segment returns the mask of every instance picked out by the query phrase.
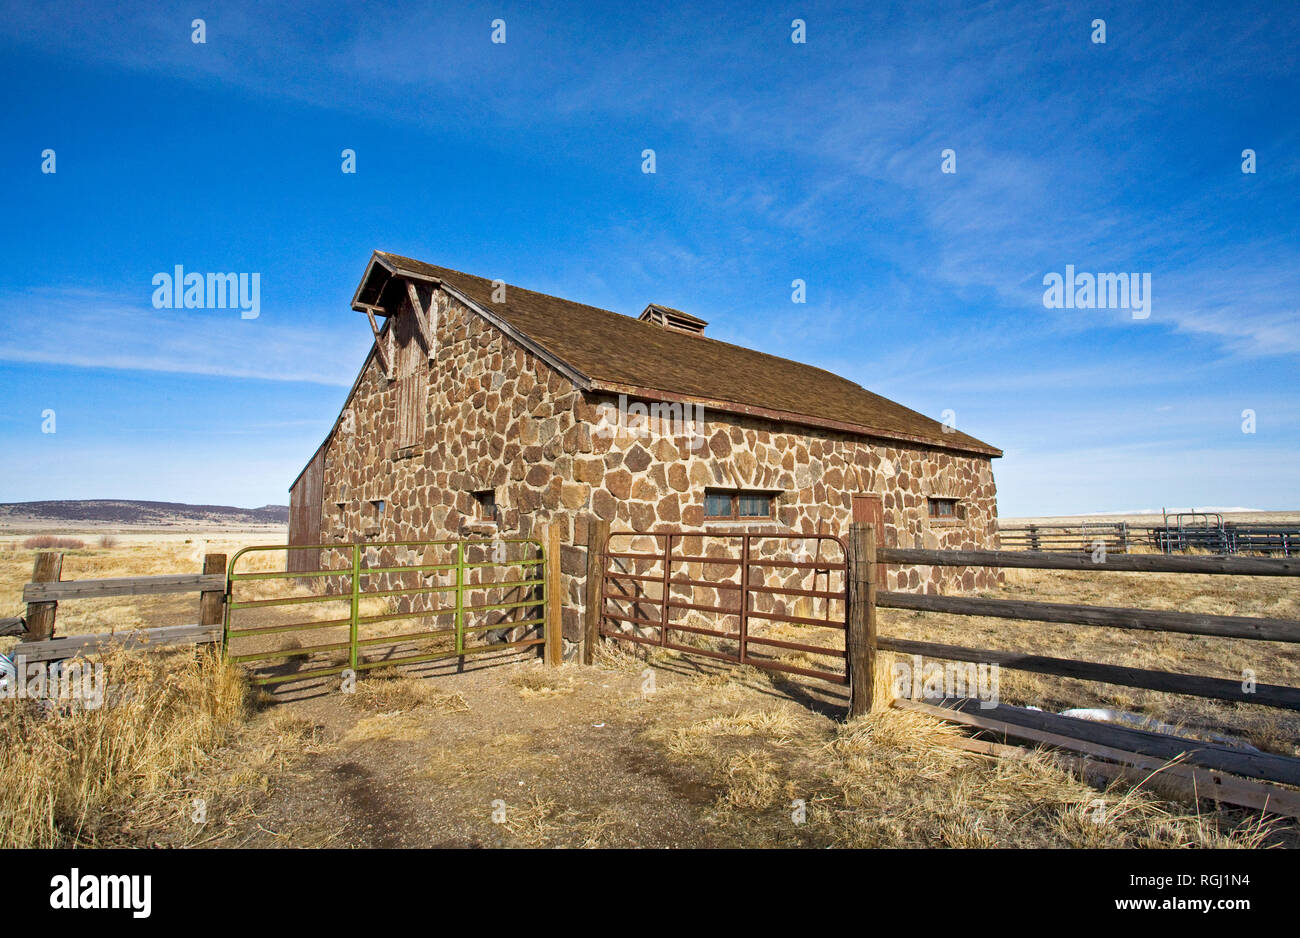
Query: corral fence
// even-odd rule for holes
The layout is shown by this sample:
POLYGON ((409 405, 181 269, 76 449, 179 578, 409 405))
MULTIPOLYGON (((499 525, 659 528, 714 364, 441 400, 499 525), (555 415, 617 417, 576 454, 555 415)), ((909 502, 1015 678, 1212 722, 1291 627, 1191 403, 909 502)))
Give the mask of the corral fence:
POLYGON ((560 663, 558 529, 545 541, 533 538, 461 539, 251 547, 240 550, 231 561, 223 640, 229 660, 252 667, 254 684, 274 684, 400 665, 407 665, 545 645, 548 662, 560 663), (305 571, 290 560, 296 551, 318 552, 319 567, 305 571), (281 569, 266 570, 261 558, 283 552, 286 560, 281 569))
POLYGON ((1254 553, 1277 554, 1287 557, 1295 555, 1300 549, 1300 523, 1246 523, 1225 521, 1219 512, 1183 512, 1167 516, 1162 527, 1152 527, 1147 530, 1147 540, 1151 546, 1165 553, 1196 550, 1222 554, 1254 553))
MULTIPOLYGON (((1300 620, 969 597, 873 591, 874 604, 866 615, 874 621, 876 607, 958 615, 1124 629, 1139 632, 1161 632, 1291 644, 1300 643, 1300 620)), ((872 628, 871 648, 895 653, 992 666, 1148 690, 1300 711, 1300 688, 1000 650, 912 640, 893 636, 875 636, 872 628)), ((1280 558, 1144 555, 1108 556, 1095 564, 1090 557, 1037 552, 880 548, 869 562, 868 580, 878 581, 880 564, 963 566, 1079 571, 1196 574, 1238 577, 1300 577, 1300 561, 1280 558)), ((1300 786, 1300 759, 1132 730, 1024 710, 1021 716, 1039 724, 1035 727, 1011 729, 1020 737, 1069 744, 1077 735, 1103 754, 1164 759, 1187 755, 1194 766, 1300 786)), ((1300 804, 1293 793, 1271 791, 1272 803, 1300 804)), ((979 716, 956 718, 972 726, 982 725, 979 716)), ((1254 804, 1259 792, 1233 795, 1254 804)))
MULTIPOLYGON (((876 526, 854 523, 846 541, 824 535, 701 534, 697 532, 657 532, 605 534, 593 526, 588 576, 587 661, 601 637, 638 643, 849 684, 849 716, 857 716, 871 710, 877 650, 1221 700, 1300 711, 1300 688, 1054 657, 877 635, 877 609, 886 608, 947 614, 1295 644, 1300 642, 1300 620, 915 593, 882 590, 885 564, 1083 571, 1194 574, 1242 577, 1300 577, 1300 560, 1268 558, 1107 554, 1099 557, 1037 551, 904 549, 878 546, 876 526), (765 644, 752 625, 765 617, 798 628, 833 630, 834 643, 766 642, 768 649, 810 652, 844 662, 844 670, 796 668, 754 651, 765 644), (755 612, 753 596, 816 598, 842 604, 818 616, 773 609, 755 612), (824 570, 845 577, 822 591, 790 583, 770 585, 752 572, 775 569, 815 575, 824 570), (713 612, 734 626, 713 629, 677 618, 677 612, 713 612), (807 546, 820 540, 840 548, 830 562, 806 556, 807 546), (673 638, 675 632, 731 643, 728 648, 701 648, 673 638), (698 601, 694 591, 705 590, 709 601, 698 601)), ((1213 767, 1300 785, 1300 761, 1270 754, 1242 756, 1227 750, 1210 754, 1213 767)))
POLYGON ((32 580, 24 586, 23 599, 27 605, 25 617, 9 621, 4 633, 21 635, 23 639, 12 651, 14 658, 21 656, 29 662, 54 661, 104 649, 111 645, 134 647, 158 647, 216 642, 221 638, 223 606, 226 589, 226 554, 209 553, 204 556, 202 572, 145 576, 74 580, 61 579, 64 554, 55 552, 41 552, 35 557, 32 580), (138 629, 117 632, 55 636, 57 610, 61 601, 146 595, 199 592, 198 623, 138 629))
POLYGON ((999 536, 1002 547, 1019 550, 1092 553, 1100 543, 1108 553, 1128 553, 1130 548, 1130 532, 1127 523, 1085 523, 1078 525, 1039 525, 1035 524, 999 527, 999 536))
POLYGON ((0 621, 2 632, 22 636, 11 654, 31 662, 52 662, 118 647, 145 649, 215 643, 233 660, 251 667, 253 683, 271 684, 370 669, 540 646, 549 665, 561 661, 559 560, 560 530, 550 525, 544 539, 476 539, 248 547, 235 554, 228 566, 226 554, 206 554, 202 572, 83 580, 61 580, 63 554, 42 552, 35 559, 32 581, 25 585, 26 616, 0 621), (156 595, 181 592, 199 592, 198 623, 89 634, 54 635, 59 602, 102 597, 156 595), (322 568, 308 571, 293 569, 293 551, 316 551, 322 568))
POLYGON ((1032 524, 999 526, 1000 543, 1003 549, 1071 553, 1093 553, 1101 544, 1107 553, 1129 553, 1135 546, 1144 545, 1164 553, 1196 551, 1229 555, 1240 554, 1279 554, 1284 557, 1295 556, 1300 549, 1300 523, 1249 523, 1225 521, 1219 513, 1185 512, 1167 516, 1161 525, 1134 526, 1124 522, 1086 522, 1079 524, 1032 524))
POLYGON ((587 651, 603 637, 843 684, 848 683, 846 637, 848 549, 840 538, 825 534, 800 535, 687 531, 609 532, 607 523, 589 527, 587 651))

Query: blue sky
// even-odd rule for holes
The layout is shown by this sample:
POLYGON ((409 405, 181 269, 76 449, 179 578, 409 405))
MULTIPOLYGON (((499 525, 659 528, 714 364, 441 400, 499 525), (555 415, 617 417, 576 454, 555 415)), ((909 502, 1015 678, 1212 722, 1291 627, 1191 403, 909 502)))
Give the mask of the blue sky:
POLYGON ((817 4, 318 4, 86 5, 0 3, 0 186, 6 215, 0 254, 0 444, 8 460, 0 500, 119 497, 252 505, 287 502, 286 488, 328 430, 369 344, 368 326, 347 306, 371 250, 379 248, 634 315, 652 300, 707 318, 710 335, 831 369, 936 418, 952 409, 958 427, 1007 451, 994 465, 1004 516, 1201 505, 1296 509, 1300 450, 1300 33, 1293 4, 874 4, 858 9, 817 4), (179 263, 190 271, 259 272, 262 312, 154 309, 152 276, 179 263), (1151 273, 1151 316, 1136 321, 1126 309, 1045 309, 1043 276, 1077 270, 1151 273), (357 151, 357 173, 340 172, 342 149, 357 151), (206 19, 206 44, 190 41, 193 17, 206 19), (791 303, 793 279, 807 281, 807 303, 791 303), (956 151, 956 173, 941 173, 941 150, 956 151), (643 149, 656 150, 656 174, 641 173, 643 149), (806 21, 806 44, 790 42, 794 18, 806 21), (1257 151, 1257 173, 1240 171, 1245 148, 1257 151), (506 43, 491 43, 491 22, 506 20, 506 43), (1090 41, 1095 18, 1106 19, 1106 44, 1090 41), (55 150, 57 173, 41 173, 43 150, 55 150), (56 433, 41 433, 43 411, 56 411, 56 433), (1256 433, 1241 432, 1245 409, 1256 412, 1256 433))

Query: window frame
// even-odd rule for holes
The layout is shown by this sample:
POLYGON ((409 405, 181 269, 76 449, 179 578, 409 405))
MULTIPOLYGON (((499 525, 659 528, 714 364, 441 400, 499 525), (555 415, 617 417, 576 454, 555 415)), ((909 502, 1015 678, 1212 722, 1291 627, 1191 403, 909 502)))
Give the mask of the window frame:
POLYGON ((960 509, 961 500, 955 497, 945 496, 927 496, 927 515, 930 520, 944 522, 961 520, 960 509), (947 505, 951 507, 951 512, 947 513, 937 512, 936 507, 940 505, 947 505))
POLYGON ((496 497, 496 489, 487 489, 470 492, 475 502, 475 517, 476 521, 496 524, 500 524, 501 509, 496 497), (489 498, 491 503, 491 515, 486 513, 489 498))
POLYGON ((703 508, 705 523, 714 522, 773 521, 776 517, 776 501, 778 493, 766 490, 721 489, 705 488, 703 508), (743 515, 739 514, 741 498, 766 498, 768 511, 766 515, 743 515), (708 513, 709 497, 730 497, 730 513, 726 515, 713 515, 708 513))

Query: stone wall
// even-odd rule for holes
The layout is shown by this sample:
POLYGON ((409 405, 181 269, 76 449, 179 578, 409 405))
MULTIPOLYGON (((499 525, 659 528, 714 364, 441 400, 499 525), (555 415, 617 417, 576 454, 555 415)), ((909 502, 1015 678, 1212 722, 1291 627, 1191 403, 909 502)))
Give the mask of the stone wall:
MULTIPOLYGON (((539 537, 549 521, 562 524, 565 639, 580 637, 588 516, 611 520, 614 530, 686 529, 847 534, 854 493, 881 495, 887 546, 975 548, 996 546, 996 494, 990 459, 710 411, 703 415, 702 438, 693 440, 661 422, 612 433, 601 423, 615 399, 578 390, 569 380, 442 291, 421 287, 421 304, 434 303, 438 326, 433 361, 412 327, 413 317, 405 307, 387 326, 394 330, 395 380, 388 380, 374 358, 365 369, 325 450, 321 536, 322 543, 487 536, 539 537), (776 490, 776 519, 771 522, 705 522, 705 487, 776 490), (959 498, 960 518, 943 522, 928 517, 926 497, 959 498), (480 520, 473 492, 493 489, 501 514, 500 527, 480 520), (418 398, 423 420, 411 445, 398 446, 411 431, 398 410, 418 398)), ((997 582, 994 571, 921 567, 889 570, 887 588, 930 592, 985 589, 997 582)))

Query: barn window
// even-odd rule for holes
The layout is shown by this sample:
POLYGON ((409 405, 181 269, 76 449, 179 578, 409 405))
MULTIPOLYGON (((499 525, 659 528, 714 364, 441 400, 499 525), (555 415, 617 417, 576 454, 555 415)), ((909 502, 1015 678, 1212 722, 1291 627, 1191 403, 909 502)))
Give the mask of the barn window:
POLYGON ((499 511, 494 490, 486 490, 473 493, 477 506, 479 520, 495 522, 499 521, 499 511))
POLYGON ((930 497, 928 501, 928 513, 931 518, 942 519, 954 519, 958 518, 957 506, 958 500, 954 498, 942 498, 930 497))
POLYGON ((714 490, 705 490, 705 518, 711 520, 741 520, 768 519, 772 517, 774 499, 771 493, 757 492, 714 490))

